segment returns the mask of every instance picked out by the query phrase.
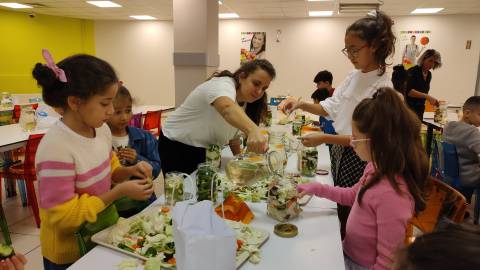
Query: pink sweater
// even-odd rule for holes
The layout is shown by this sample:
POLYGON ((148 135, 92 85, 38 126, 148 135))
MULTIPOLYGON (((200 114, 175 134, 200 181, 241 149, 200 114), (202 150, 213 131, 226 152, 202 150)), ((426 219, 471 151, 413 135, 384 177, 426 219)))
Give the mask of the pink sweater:
POLYGON ((412 217, 414 212, 414 201, 402 177, 396 179, 402 193, 401 195, 395 191, 387 179, 383 179, 378 183, 370 188, 364 193, 361 206, 357 202, 357 194, 362 186, 367 182, 375 171, 374 163, 369 163, 366 167, 363 175, 357 184, 350 188, 345 188, 322 185, 319 196, 329 199, 343 205, 352 206, 350 214, 347 221, 346 234, 343 244, 344 251, 352 260, 361 265, 375 270, 380 269, 390 269, 391 267, 393 254, 399 246, 403 244, 404 239, 408 222, 412 217))

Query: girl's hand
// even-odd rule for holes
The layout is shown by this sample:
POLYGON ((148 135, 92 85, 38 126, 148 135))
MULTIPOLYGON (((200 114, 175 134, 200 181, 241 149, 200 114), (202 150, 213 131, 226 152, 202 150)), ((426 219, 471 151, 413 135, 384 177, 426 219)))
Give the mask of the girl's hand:
POLYGON ((262 134, 260 129, 258 127, 248 134, 247 143, 247 152, 251 152, 260 153, 262 154, 266 152, 267 148, 267 141, 266 137, 262 134))
POLYGON ((24 255, 17 253, 17 254, 0 262, 0 270, 23 270, 25 269, 24 266, 27 262, 27 260, 24 255))
POLYGON ((137 154, 135 150, 135 149, 127 147, 128 148, 123 148, 119 150, 119 158, 123 159, 129 162, 130 163, 135 163, 137 160, 137 154))
POLYGON ((307 184, 301 184, 297 185, 297 191, 299 192, 299 196, 300 198, 307 194, 310 195, 321 196, 323 187, 323 184, 319 183, 309 183, 307 184))
POLYGON ((317 132, 319 133, 311 133, 301 137, 301 143, 305 146, 310 147, 317 146, 321 144, 325 143, 325 137, 323 133, 317 132))
POLYGON ((152 167, 149 163, 144 161, 140 161, 135 165, 130 167, 131 169, 131 175, 134 177, 142 179, 148 178, 152 179, 152 172, 153 168, 152 167))
POLYGON ((147 200, 151 195, 154 191, 153 189, 153 185, 148 181, 145 179, 141 179, 143 180, 134 180, 126 181, 121 183, 114 187, 120 189, 120 193, 123 195, 135 200, 147 200))
POLYGON ((285 114, 288 115, 295 110, 298 109, 301 103, 302 102, 298 101, 294 98, 287 98, 279 104, 278 108, 285 114))

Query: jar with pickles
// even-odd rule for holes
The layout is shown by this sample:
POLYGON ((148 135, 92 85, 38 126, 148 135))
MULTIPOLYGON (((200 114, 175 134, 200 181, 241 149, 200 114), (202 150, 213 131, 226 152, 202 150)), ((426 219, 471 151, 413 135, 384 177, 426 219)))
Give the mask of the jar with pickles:
POLYGON ((296 189, 296 186, 292 179, 276 176, 274 176, 271 183, 269 187, 267 202, 267 215, 279 221, 284 222, 292 219, 298 216, 302 210, 298 201, 298 193, 296 189))
POLYGON ((300 171, 302 175, 311 177, 315 176, 315 174, 317 169, 318 159, 318 152, 316 148, 317 147, 305 147, 301 150, 301 154, 300 156, 301 160, 299 164, 300 164, 300 171))
POLYGON ((164 191, 166 204, 172 206, 177 202, 185 200, 195 200, 195 185, 193 179, 188 175, 184 173, 178 172, 170 172, 165 174, 165 178, 164 191))
POLYGON ((207 148, 206 149, 206 161, 207 163, 211 163, 214 167, 219 168, 221 164, 221 148, 219 145, 213 144, 209 144, 207 148))
POLYGON ((197 201, 210 200, 215 203, 217 195, 216 192, 217 185, 216 181, 217 177, 217 172, 218 168, 211 163, 207 162, 198 165, 197 170, 196 176, 197 194, 197 201))

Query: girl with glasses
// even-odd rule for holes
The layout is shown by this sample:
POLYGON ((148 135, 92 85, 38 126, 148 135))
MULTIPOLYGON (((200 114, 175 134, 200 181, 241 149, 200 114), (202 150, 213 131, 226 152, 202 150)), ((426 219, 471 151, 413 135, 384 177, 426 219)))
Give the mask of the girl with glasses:
POLYGON ((428 179, 428 161, 421 144, 420 133, 421 124, 414 113, 404 103, 396 92, 390 88, 380 88, 373 97, 365 99, 355 108, 352 118, 352 135, 350 142, 352 148, 360 159, 368 163, 359 182, 351 187, 335 187, 318 183, 300 184, 297 188, 301 195, 310 194, 329 199, 343 205, 353 207, 347 221, 346 234, 343 243, 346 269, 375 269, 391 269, 393 255, 398 247, 402 245, 405 238, 407 225, 412 216, 425 208, 424 190, 428 179))
MULTIPOLYGON (((336 89, 332 97, 326 99, 318 104, 313 104, 292 99, 285 101, 280 108, 285 112, 289 113, 298 108, 324 117, 328 116, 334 121, 333 125, 337 134, 314 133, 304 137, 301 142, 307 146, 315 146, 324 143, 333 145, 330 150, 331 166, 334 184, 341 187, 350 187, 357 183, 363 173, 366 163, 360 159, 350 145, 351 127, 351 119, 354 108, 364 99, 372 96, 379 87, 392 86, 390 79, 385 72, 386 66, 386 59, 394 53, 395 36, 392 31, 392 19, 381 11, 373 11, 363 18, 358 20, 348 27, 345 34, 345 47, 342 51, 348 58, 355 68, 336 89)), ((349 211, 348 207, 339 206, 338 212, 341 225, 342 238, 345 232, 345 225, 349 211)))

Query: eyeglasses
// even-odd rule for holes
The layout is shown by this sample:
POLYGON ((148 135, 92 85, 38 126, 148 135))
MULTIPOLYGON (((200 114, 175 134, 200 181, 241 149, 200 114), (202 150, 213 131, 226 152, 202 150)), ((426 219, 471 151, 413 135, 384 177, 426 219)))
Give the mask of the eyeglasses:
POLYGON ((354 58, 358 57, 358 55, 361 49, 368 46, 368 44, 366 44, 357 49, 355 48, 347 49, 349 48, 344 48, 340 51, 347 57, 349 57, 350 56, 354 58))
POLYGON ((352 135, 350 138, 350 146, 353 148, 355 148, 359 142, 363 142, 370 141, 370 139, 369 138, 359 139, 355 139, 354 135, 353 137, 352 135))

